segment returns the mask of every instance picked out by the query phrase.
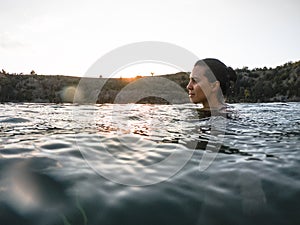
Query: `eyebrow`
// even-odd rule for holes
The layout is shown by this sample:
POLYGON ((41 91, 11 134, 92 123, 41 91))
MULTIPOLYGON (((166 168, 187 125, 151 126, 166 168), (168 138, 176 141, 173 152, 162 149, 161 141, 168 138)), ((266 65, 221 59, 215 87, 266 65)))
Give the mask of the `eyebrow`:
POLYGON ((199 79, 199 77, 194 75, 192 75, 188 78, 193 79, 199 79))

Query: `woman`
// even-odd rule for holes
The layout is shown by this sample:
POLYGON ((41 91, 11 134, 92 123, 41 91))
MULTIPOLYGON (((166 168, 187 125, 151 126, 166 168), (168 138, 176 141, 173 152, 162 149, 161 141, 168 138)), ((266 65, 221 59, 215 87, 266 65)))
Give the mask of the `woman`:
MULTIPOLYGON (((199 128, 199 132, 200 136, 195 148, 198 149, 206 149, 210 137, 215 136, 216 139, 220 133, 222 136, 226 130, 224 130, 225 124, 224 118, 234 118, 235 114, 234 111, 228 109, 223 96, 227 96, 231 90, 232 83, 236 81, 237 77, 235 71, 230 67, 228 67, 218 59, 208 58, 196 62, 190 76, 189 84, 187 85, 190 101, 194 103, 202 103, 203 108, 197 110, 200 119, 204 119, 203 122, 199 128)), ((218 152, 220 147, 217 144, 214 151, 218 152)), ((210 151, 214 147, 213 142, 210 146, 210 151)))
POLYGON ((227 96, 230 91, 231 83, 236 81, 237 77, 235 71, 230 67, 228 67, 218 59, 208 58, 206 59, 200 60, 195 63, 194 67, 190 76, 190 80, 187 86, 188 91, 191 102, 196 103, 202 103, 203 107, 203 110, 211 111, 214 110, 220 111, 221 110, 226 109, 225 101, 223 96, 227 96))

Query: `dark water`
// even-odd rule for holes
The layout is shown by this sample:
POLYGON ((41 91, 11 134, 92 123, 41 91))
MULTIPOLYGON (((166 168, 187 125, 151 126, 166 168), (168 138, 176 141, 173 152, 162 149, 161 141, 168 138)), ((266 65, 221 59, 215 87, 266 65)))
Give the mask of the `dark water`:
POLYGON ((233 105, 237 113, 230 119, 222 120, 220 127, 215 119, 199 119, 194 105, 89 105, 85 106, 40 104, 0 104, 0 224, 68 224, 76 225, 93 224, 220 224, 300 224, 300 103, 271 103, 269 104, 237 104, 233 105), (204 164, 209 166, 203 169, 204 164))

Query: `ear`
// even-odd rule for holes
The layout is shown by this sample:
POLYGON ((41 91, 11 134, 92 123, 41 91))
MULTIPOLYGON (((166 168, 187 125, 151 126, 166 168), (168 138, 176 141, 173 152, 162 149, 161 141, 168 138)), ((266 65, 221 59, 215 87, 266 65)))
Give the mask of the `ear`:
POLYGON ((219 91, 220 87, 220 82, 219 81, 215 81, 212 85, 212 92, 216 92, 217 93, 219 91))

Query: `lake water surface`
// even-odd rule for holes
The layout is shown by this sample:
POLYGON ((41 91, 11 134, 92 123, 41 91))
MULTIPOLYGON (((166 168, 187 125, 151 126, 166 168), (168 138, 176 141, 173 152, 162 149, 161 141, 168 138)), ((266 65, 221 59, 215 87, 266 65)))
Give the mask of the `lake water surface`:
POLYGON ((228 119, 220 119, 217 115, 210 118, 198 118, 197 106, 190 104, 176 105, 110 104, 99 105, 45 104, 25 104, 7 103, 0 106, 0 225, 17 224, 63 224, 67 225, 102 224, 151 224, 155 225, 166 224, 179 225, 200 224, 264 224, 300 224, 300 103, 231 104, 235 113, 228 119))

